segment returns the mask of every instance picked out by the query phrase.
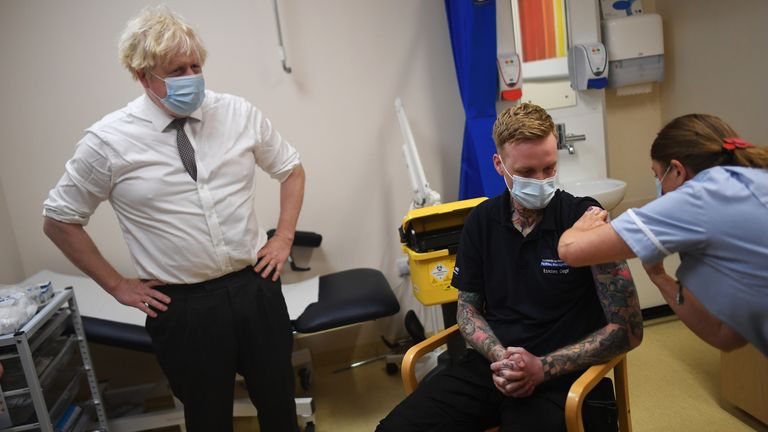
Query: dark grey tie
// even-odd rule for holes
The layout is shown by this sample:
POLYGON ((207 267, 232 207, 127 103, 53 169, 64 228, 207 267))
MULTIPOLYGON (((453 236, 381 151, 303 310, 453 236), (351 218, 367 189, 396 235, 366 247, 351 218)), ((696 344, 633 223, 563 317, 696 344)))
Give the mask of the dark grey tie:
POLYGON ((177 146, 181 160, 187 172, 188 172, 192 179, 196 181, 197 173, 195 158, 195 152, 184 129, 184 125, 187 119, 188 118, 179 118, 172 121, 170 125, 173 128, 177 130, 177 146))

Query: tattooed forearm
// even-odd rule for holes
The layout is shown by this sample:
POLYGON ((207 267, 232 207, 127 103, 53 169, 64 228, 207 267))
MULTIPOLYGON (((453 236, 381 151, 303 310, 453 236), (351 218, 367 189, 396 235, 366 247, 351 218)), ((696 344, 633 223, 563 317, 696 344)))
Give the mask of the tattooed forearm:
POLYGON ((626 344, 627 350, 634 348, 642 342, 643 332, 643 325, 642 316, 636 289, 628 266, 625 260, 620 262, 609 263, 592 266, 592 270, 598 296, 609 324, 615 324, 625 328, 627 337, 626 344))
POLYGON ((624 345, 622 341, 626 339, 626 333, 624 329, 612 325, 608 325, 575 344, 564 347, 541 358, 545 379, 584 369, 592 365, 604 362, 627 350, 620 348, 624 345))
POLYGON ((484 299, 482 294, 459 291, 459 295, 457 309, 457 320, 461 333, 466 341, 477 351, 489 360, 493 362, 502 358, 505 350, 497 338, 480 312, 484 306, 484 299))
POLYGON ((608 360, 639 345, 643 336, 643 323, 635 286, 626 262, 593 265, 592 270, 599 298, 608 324, 575 344, 567 346, 545 356, 541 359, 546 379, 585 368, 608 360))

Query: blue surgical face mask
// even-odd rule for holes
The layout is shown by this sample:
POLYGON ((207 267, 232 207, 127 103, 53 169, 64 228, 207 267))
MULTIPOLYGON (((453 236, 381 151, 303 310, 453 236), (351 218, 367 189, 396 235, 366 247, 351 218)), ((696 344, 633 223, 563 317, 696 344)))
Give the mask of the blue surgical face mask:
POLYGON ((661 179, 657 178, 655 179, 656 191, 657 198, 661 197, 663 194, 662 187, 662 183, 664 179, 668 173, 671 167, 671 163, 662 175, 661 179))
POLYGON ((515 200, 524 207, 530 209, 542 209, 546 207, 554 196, 556 189, 556 176, 551 177, 543 180, 513 176, 513 187, 511 192, 515 200))
POLYGON ((505 173, 514 179, 511 189, 504 178, 504 182, 514 200, 527 209, 542 209, 546 207, 554 196, 556 189, 556 176, 541 180, 510 175, 502 161, 501 165, 505 173))
POLYGON ((205 82, 202 74, 190 75, 162 78, 152 73, 159 79, 165 82, 167 95, 161 101, 169 110, 177 114, 185 116, 190 114, 200 107, 205 97, 205 82))

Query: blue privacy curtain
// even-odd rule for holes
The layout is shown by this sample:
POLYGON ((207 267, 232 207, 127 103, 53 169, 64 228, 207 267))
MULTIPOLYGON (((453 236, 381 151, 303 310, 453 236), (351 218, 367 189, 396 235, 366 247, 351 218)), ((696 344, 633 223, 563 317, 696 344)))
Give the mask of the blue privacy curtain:
POLYGON ((483 196, 492 197, 501 193, 505 187, 501 178, 493 168, 492 159, 495 149, 492 137, 492 128, 496 115, 495 104, 498 90, 496 62, 496 13, 495 0, 445 0, 446 9, 453 53, 460 93, 466 116, 461 163, 459 195, 460 200, 483 196))

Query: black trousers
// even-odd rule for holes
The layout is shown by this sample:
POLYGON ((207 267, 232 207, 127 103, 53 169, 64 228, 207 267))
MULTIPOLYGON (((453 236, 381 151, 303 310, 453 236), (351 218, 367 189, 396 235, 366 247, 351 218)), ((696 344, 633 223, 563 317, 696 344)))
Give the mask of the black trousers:
POLYGON ((156 288, 172 298, 167 311, 158 313, 158 318, 146 318, 146 328, 150 336, 160 365, 168 379, 174 395, 183 402, 187 430, 191 432, 225 432, 233 430, 233 405, 235 374, 240 373, 244 377, 249 396, 257 410, 261 432, 298 432, 294 394, 294 379, 291 358, 293 339, 291 326, 280 283, 265 279, 248 268, 205 282, 188 285, 167 285, 156 288))
POLYGON ((506 397, 493 385, 489 361, 473 350, 468 350, 466 358, 423 383, 380 422, 376 432, 460 432, 483 431, 488 428, 501 425, 501 431, 513 431, 558 432, 565 431, 564 408, 567 394, 571 384, 579 376, 573 374, 543 383, 527 398, 506 397))

